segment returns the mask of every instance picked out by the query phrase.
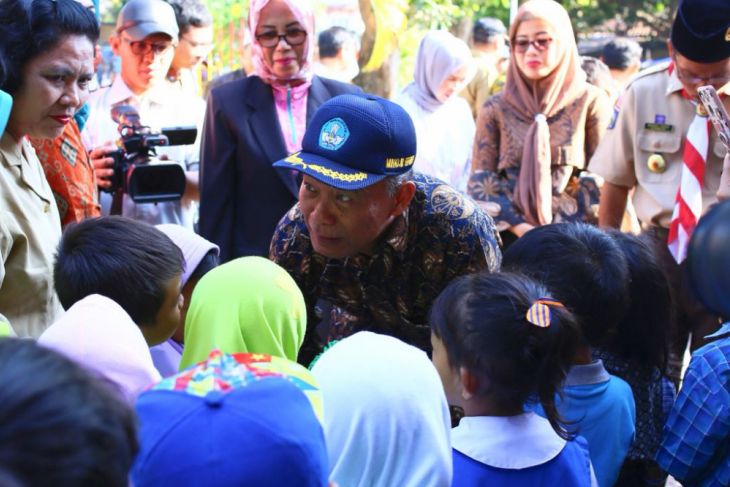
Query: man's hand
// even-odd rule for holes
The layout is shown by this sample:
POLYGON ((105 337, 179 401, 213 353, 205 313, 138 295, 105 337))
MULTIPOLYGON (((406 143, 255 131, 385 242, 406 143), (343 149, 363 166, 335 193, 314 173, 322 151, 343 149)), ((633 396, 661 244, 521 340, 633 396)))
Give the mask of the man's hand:
POLYGON ((113 175, 113 171, 112 167, 114 159, 108 155, 109 153, 117 150, 117 146, 112 142, 108 142, 103 145, 96 148, 89 152, 89 156, 97 181, 97 185, 101 188, 109 188, 111 185, 111 179, 113 175))

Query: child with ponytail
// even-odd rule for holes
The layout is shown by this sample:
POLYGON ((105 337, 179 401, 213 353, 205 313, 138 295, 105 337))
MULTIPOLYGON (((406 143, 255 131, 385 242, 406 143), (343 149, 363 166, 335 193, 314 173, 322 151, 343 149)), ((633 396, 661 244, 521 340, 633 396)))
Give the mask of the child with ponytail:
POLYGON ((454 469, 453 486, 487 485, 500 486, 543 485, 582 486, 597 485, 592 469, 587 444, 583 438, 574 438, 561 420, 555 406, 555 398, 565 377, 567 366, 574 354, 580 335, 579 329, 572 315, 562 304, 551 297, 543 286, 520 274, 470 274, 455 280, 439 295, 431 310, 433 361, 440 374, 449 403, 463 409, 465 416, 452 432, 454 469), (539 403, 546 413, 546 419, 524 409, 531 403, 539 403))

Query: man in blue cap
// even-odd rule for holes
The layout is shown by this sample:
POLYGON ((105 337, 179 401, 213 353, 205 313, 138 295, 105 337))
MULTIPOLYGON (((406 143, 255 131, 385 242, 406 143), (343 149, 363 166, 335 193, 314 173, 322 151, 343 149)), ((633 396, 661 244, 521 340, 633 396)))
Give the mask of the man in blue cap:
POLYGON ((704 337, 719 327, 717 317, 710 314, 691 296, 682 273, 687 244, 697 221, 717 200, 724 156, 727 152, 698 100, 697 87, 713 84, 730 108, 730 79, 730 2, 726 0, 683 0, 679 5, 668 44, 671 61, 643 72, 632 81, 617 103, 613 121, 590 162, 589 169, 605 178, 600 200, 599 223, 603 226, 619 228, 631 189, 632 201, 646 238, 650 240, 671 282, 677 318, 676 326, 671 326, 670 371, 677 384, 689 334, 692 333, 691 350, 702 345, 704 337))
POLYGON ((308 307, 309 328, 298 360, 307 364, 329 341, 342 338, 360 330, 369 330, 392 335, 425 350, 430 350, 430 330, 426 316, 433 300, 452 279, 460 275, 484 270, 497 271, 501 260, 497 234, 492 220, 470 199, 439 180, 411 171, 417 150, 415 130, 409 115, 399 105, 372 95, 342 95, 329 100, 318 109, 305 133, 301 151, 275 163, 276 167, 303 173, 299 201, 279 223, 271 244, 270 257, 289 272, 302 290, 308 307))

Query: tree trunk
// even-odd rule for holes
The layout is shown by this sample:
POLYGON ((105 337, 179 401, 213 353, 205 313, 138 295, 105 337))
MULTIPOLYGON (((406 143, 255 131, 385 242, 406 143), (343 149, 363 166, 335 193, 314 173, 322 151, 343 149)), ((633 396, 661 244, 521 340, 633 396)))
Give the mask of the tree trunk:
MULTIPOLYGON (((395 86, 395 74, 398 69, 392 69, 394 57, 397 57, 397 48, 378 69, 367 72, 362 72, 355 78, 353 82, 365 91, 388 99, 393 93, 395 86)), ((371 0, 359 0, 359 7, 365 26, 365 30, 362 37, 359 64, 361 67, 366 65, 370 59, 373 51, 377 29, 377 22, 371 0)))

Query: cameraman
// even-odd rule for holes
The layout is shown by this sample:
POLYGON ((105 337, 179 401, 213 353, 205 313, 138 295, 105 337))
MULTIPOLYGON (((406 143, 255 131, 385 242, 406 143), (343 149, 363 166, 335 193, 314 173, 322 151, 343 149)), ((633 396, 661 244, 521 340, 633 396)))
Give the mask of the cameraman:
MULTIPOLYGON (((109 41, 114 53, 121 58, 121 72, 110 87, 98 90, 89 97, 91 113, 82 136, 95 168, 100 187, 109 189, 113 160, 108 154, 117 149, 115 142, 119 137, 118 125, 111 117, 111 109, 117 105, 128 104, 138 109, 142 124, 157 130, 168 127, 195 125, 200 133, 204 112, 204 102, 198 97, 168 88, 166 76, 172 62, 178 37, 178 28, 173 8, 162 0, 129 0, 119 13, 115 32, 110 37, 109 41)), ((198 184, 199 134, 194 144, 157 148, 159 158, 180 164, 186 172, 186 190, 181 200, 151 204, 135 204, 128 195, 124 195, 122 215, 155 224, 164 223, 179 224, 192 229, 196 205, 199 199, 198 184)), ((112 197, 104 192, 102 199, 102 214, 109 214, 112 197)))

